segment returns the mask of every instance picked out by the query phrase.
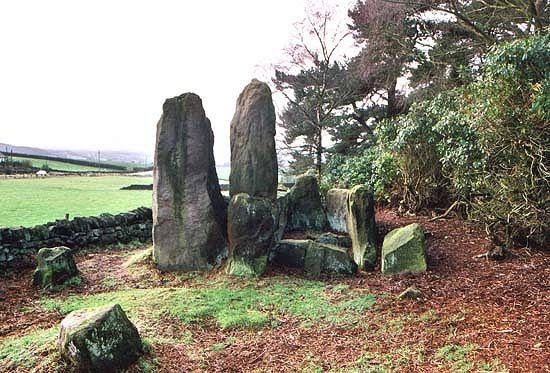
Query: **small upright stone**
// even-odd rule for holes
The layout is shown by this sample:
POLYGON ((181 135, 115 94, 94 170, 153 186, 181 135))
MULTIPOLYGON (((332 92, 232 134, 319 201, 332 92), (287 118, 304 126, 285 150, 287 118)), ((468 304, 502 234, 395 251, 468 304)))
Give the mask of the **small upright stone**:
POLYGON ((138 331, 118 304, 114 304, 96 309, 86 309, 74 311, 67 316, 62 322, 58 342, 60 355, 73 364, 77 371, 88 372, 100 372, 113 373, 125 369, 139 358, 142 352, 142 343, 138 331))
POLYGON ((348 233, 348 228, 347 224, 348 218, 348 207, 349 189, 335 189, 337 188, 328 190, 326 197, 326 202, 327 216, 329 227, 334 231, 341 233, 348 233))
POLYGON ((275 144, 276 120, 271 91, 267 84, 253 79, 244 89, 238 98, 235 113, 231 122, 230 134, 231 154, 230 195, 233 196, 240 193, 246 193, 253 197, 263 197, 275 200, 277 194, 278 168, 275 144))
POLYGON ((79 273, 70 249, 66 247, 55 247, 53 248, 43 248, 39 250, 36 260, 37 262, 37 267, 33 274, 33 278, 32 282, 34 286, 45 288, 63 284, 66 280, 79 275, 79 273))
POLYGON ((267 264, 269 252, 274 243, 274 220, 272 212, 273 205, 269 199, 264 198, 252 197, 244 193, 240 193, 232 197, 229 207, 228 214, 228 233, 230 245, 229 250, 229 259, 226 268, 226 272, 232 275, 245 277, 258 276, 264 272, 267 264))
POLYGON ((348 231, 352 241, 353 256, 360 269, 371 268, 375 266, 377 257, 376 242, 376 231, 374 197, 371 191, 365 185, 358 185, 351 189, 348 196, 348 231))
POLYGON ((217 176, 213 151, 214 138, 209 119, 205 115, 200 97, 192 93, 187 93, 165 101, 163 108, 163 113, 157 127, 153 189, 153 225, 154 259, 159 269, 167 271, 180 270, 188 271, 209 269, 213 266, 220 264, 227 254, 226 217, 227 208, 221 193, 217 176))
POLYGON ((315 176, 309 174, 305 174, 298 177, 295 184, 288 193, 288 208, 287 231, 323 231, 327 226, 327 219, 325 211, 322 204, 317 180, 315 176))
POLYGON ((404 227, 396 229, 387 234, 384 240, 382 250, 382 262, 381 269, 383 274, 395 274, 409 272, 423 272, 427 269, 425 249, 425 239, 422 227, 419 224, 415 223, 404 227))

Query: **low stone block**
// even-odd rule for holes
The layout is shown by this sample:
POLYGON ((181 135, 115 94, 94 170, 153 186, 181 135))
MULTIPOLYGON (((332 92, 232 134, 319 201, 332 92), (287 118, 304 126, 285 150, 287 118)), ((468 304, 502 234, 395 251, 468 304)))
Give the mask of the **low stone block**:
POLYGON ((322 272, 327 273, 349 275, 356 273, 357 267, 352 258, 347 254, 346 249, 335 245, 323 244, 310 240, 282 240, 276 244, 270 255, 270 261, 277 264, 287 266, 298 268, 303 268, 304 272, 311 276, 319 276, 322 272))
POLYGON ((229 260, 226 266, 226 272, 231 275, 248 277, 261 275, 265 270, 267 263, 269 252, 274 243, 274 229, 273 204, 270 198, 252 197, 245 193, 241 193, 232 197, 228 211, 229 260))
POLYGON ((138 331, 118 304, 113 304, 101 308, 78 310, 71 313, 61 322, 61 328, 58 340, 58 348, 61 356, 68 360, 78 371, 91 372, 116 372, 126 368, 138 359, 142 352, 142 343, 138 331))
POLYGON ((33 278, 32 282, 34 286, 43 287, 50 287, 61 284, 71 278, 78 275, 78 271, 70 249, 66 247, 56 247, 52 248, 43 248, 39 250, 36 260, 37 262, 37 267, 33 274, 33 278))
POLYGON ((382 250, 382 260, 381 269, 383 274, 393 274, 409 272, 423 272, 427 270, 425 247, 425 239, 422 227, 419 224, 415 223, 404 227, 396 229, 387 234, 384 240, 382 250))

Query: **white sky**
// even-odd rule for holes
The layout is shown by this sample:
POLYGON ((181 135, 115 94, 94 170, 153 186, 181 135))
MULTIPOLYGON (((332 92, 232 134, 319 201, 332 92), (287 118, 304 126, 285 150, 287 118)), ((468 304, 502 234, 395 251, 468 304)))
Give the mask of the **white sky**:
POLYGON ((304 0, 235 0, 231 1, 169 0, 144 1, 130 0, 48 0, 0 1, 0 142, 45 148, 123 150, 151 153, 154 147, 155 130, 164 99, 191 91, 202 97, 207 116, 211 119, 215 135, 215 156, 218 164, 229 160, 229 126, 238 94, 253 77, 265 78, 265 66, 278 60, 293 31, 292 24, 304 17, 304 0))

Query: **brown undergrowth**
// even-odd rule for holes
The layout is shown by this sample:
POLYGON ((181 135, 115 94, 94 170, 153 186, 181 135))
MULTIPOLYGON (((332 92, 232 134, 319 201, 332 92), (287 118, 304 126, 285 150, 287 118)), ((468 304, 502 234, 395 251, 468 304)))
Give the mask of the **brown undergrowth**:
MULTIPOLYGON (((373 294, 376 300, 373 306, 352 314, 339 314, 337 323, 328 317, 305 316, 272 307, 265 311, 267 321, 258 326, 223 328, 211 318, 189 323, 163 311, 153 318, 148 308, 132 310, 148 346, 148 354, 130 372, 284 372, 288 371, 309 372, 550 372, 550 253, 516 247, 513 256, 498 262, 473 258, 488 250, 490 243, 481 230, 460 220, 448 219, 431 222, 424 216, 399 216, 392 210, 382 210, 376 215, 381 232, 413 222, 421 222, 427 233, 429 270, 425 273, 386 277, 377 272, 363 272, 352 278, 323 278, 312 285, 321 290, 321 298, 334 305, 358 292, 373 294), (424 293, 420 300, 398 300, 396 296, 410 285, 414 285, 424 293)), ((60 310, 44 308, 44 299, 63 300, 67 297, 158 288, 202 290, 212 286, 238 287, 242 280, 226 277, 221 270, 206 274, 184 274, 160 273, 146 261, 128 268, 127 263, 132 254, 145 248, 136 247, 118 251, 91 252, 77 255, 77 264, 83 276, 82 284, 53 293, 34 290, 29 283, 31 270, 4 273, 0 287, 0 343, 57 325, 65 315, 60 310)), ((272 267, 264 277, 253 282, 252 289, 269 292, 270 286, 280 286, 280 278, 296 278, 297 283, 308 281, 297 271, 272 267)), ((35 371, 61 371, 54 361, 35 371)), ((33 369, 11 364, 10 370, 25 372, 33 369)), ((49 352, 34 358, 44 360, 49 352)))

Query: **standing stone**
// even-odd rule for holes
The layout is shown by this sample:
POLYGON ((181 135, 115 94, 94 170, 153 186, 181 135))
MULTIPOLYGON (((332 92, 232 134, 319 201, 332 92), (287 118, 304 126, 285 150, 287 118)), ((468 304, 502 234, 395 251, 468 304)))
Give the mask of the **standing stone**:
POLYGON ((331 189, 327 192, 326 199, 327 219, 330 227, 332 230, 340 233, 348 233, 347 220, 348 222, 348 207, 349 189, 331 189))
POLYGON ((232 197, 229 207, 228 214, 228 233, 230 245, 229 252, 230 257, 226 268, 226 272, 231 275, 247 277, 261 275, 265 270, 267 264, 269 252, 274 243, 274 220, 272 212, 273 206, 271 200, 264 198, 252 197, 244 193, 240 193, 232 197))
POLYGON ((180 270, 188 271, 208 269, 220 263, 227 254, 226 223, 226 205, 220 191, 213 153, 214 138, 209 119, 205 115, 200 97, 192 93, 188 93, 166 100, 163 106, 163 113, 157 127, 153 191, 153 227, 154 259, 160 269, 165 271, 180 270))
POLYGON ((376 249, 376 233, 375 214, 374 197, 372 193, 366 186, 358 185, 350 190, 348 198, 348 231, 351 237, 354 260, 361 269, 374 267, 376 263, 377 252, 376 249))
POLYGON ((381 271, 385 274, 394 274, 410 272, 425 272, 427 268, 425 246, 425 236, 421 225, 415 223, 393 230, 385 236, 382 248, 382 258, 381 271))
POLYGON ((275 199, 277 194, 278 168, 275 144, 275 112, 270 89, 266 83, 253 79, 244 89, 237 100, 236 111, 231 122, 230 134, 231 154, 230 195, 233 196, 239 193, 246 193, 254 197, 262 197, 275 199))
POLYGON ((298 177, 295 184, 291 189, 287 195, 288 201, 288 208, 287 231, 323 231, 327 226, 327 219, 325 211, 322 204, 317 180, 315 176, 309 174, 305 174, 298 177))

